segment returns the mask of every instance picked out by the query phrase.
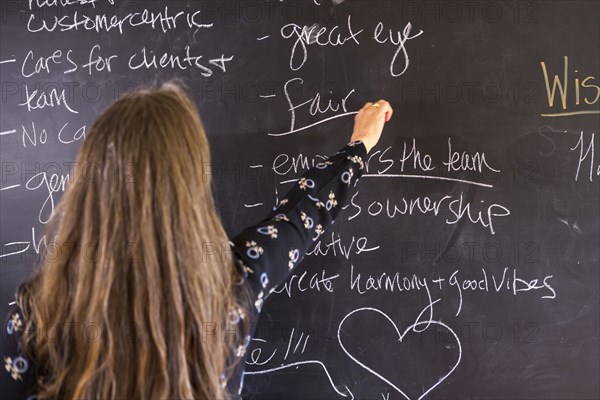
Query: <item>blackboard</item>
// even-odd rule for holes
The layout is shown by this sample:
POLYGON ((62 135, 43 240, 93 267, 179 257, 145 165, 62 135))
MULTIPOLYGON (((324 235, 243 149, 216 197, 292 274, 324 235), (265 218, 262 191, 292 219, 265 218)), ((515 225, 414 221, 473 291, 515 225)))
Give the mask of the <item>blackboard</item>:
POLYGON ((292 277, 267 301, 246 362, 245 399, 599 399, 599 314, 600 172, 599 3, 595 1, 379 1, 375 0, 233 1, 30 0, 1 2, 1 74, 0 311, 5 315, 17 284, 30 273, 45 245, 44 224, 66 186, 78 147, 93 119, 118 95, 135 86, 179 78, 188 85, 201 112, 212 145, 216 202, 230 235, 261 219, 304 170, 349 141, 354 112, 365 102, 386 98, 397 110, 377 147, 369 155, 367 171, 344 211, 292 277))

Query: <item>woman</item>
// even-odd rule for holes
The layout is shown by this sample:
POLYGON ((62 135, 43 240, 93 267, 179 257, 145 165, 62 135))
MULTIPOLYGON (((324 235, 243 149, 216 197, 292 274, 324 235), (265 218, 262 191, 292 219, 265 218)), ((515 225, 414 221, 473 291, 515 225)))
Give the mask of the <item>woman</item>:
POLYGON ((235 397, 241 393, 243 358, 264 300, 295 268, 313 243, 335 218, 363 172, 363 158, 380 138, 386 116, 391 117, 392 109, 387 102, 368 103, 357 113, 351 142, 327 160, 308 171, 262 222, 243 231, 229 242, 213 202, 210 178, 203 169, 210 163, 209 144, 194 104, 178 86, 167 84, 156 91, 134 91, 113 103, 94 123, 79 152, 73 182, 66 191, 52 219, 52 233, 57 238, 32 278, 18 288, 16 305, 7 318, 4 348, 3 398, 35 398, 119 399, 132 398, 221 399, 235 397))

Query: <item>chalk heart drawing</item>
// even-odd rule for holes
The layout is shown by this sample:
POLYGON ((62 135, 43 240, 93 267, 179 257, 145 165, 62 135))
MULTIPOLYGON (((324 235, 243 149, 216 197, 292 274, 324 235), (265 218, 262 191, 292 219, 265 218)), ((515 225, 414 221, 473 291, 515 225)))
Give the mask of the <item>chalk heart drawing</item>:
POLYGON ((458 346, 458 356, 454 365, 450 368, 448 372, 421 394, 417 399, 421 400, 452 374, 459 364, 462 356, 462 348, 460 340, 454 331, 447 325, 440 321, 429 320, 416 322, 408 327, 401 333, 394 321, 389 316, 379 309, 368 307, 363 307, 355 310, 346 315, 339 324, 337 336, 339 343, 345 354, 357 364, 393 388, 408 400, 412 400, 405 392, 392 382, 369 366, 360 361, 347 350, 342 341, 340 334, 347 319, 353 315, 365 313, 377 313, 386 319, 394 328, 398 336, 398 342, 401 343, 409 331, 413 330, 413 334, 417 334, 426 330, 428 325, 437 325, 442 327, 450 332, 454 338, 458 346), (416 329, 418 326, 420 330, 416 329))

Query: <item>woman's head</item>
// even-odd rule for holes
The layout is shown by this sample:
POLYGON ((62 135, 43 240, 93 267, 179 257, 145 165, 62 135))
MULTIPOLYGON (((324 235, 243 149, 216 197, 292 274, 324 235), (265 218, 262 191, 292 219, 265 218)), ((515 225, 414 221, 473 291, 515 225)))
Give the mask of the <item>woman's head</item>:
POLYGON ((227 237, 215 209, 211 190, 209 145, 195 106, 182 89, 172 83, 155 90, 139 90, 128 94, 111 104, 93 124, 78 154, 72 182, 62 199, 53 218, 56 240, 32 280, 22 287, 20 302, 38 334, 30 337, 27 346, 43 368, 40 397, 117 398, 220 398, 224 395, 219 381, 233 337, 221 335, 228 310, 237 304, 232 284, 236 278, 227 237), (55 323, 56 331, 51 341, 43 329, 55 323), (66 329, 75 325, 82 329, 66 329))

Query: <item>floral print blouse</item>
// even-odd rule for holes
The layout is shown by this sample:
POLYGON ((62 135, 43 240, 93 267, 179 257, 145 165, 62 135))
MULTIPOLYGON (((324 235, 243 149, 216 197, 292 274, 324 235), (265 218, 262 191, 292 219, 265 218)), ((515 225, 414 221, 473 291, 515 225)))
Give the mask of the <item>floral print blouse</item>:
MULTIPOLYGON (((367 153, 365 145, 359 140, 347 144, 336 153, 307 171, 261 222, 245 229, 230 241, 236 264, 245 278, 243 284, 250 289, 253 304, 247 306, 252 312, 248 316, 242 309, 232 310, 228 322, 236 325, 247 318, 252 331, 232 349, 231 360, 242 361, 250 342, 257 319, 268 296, 290 275, 313 245, 336 218, 345 202, 350 196, 364 170, 364 160, 367 153)), ((2 361, 5 371, 0 373, 0 386, 3 399, 35 399, 35 364, 22 349, 21 338, 25 325, 20 307, 15 304, 3 326, 2 361)), ((227 378, 223 374, 222 385, 227 386, 231 393, 242 396, 244 362, 236 362, 235 370, 227 378)))

